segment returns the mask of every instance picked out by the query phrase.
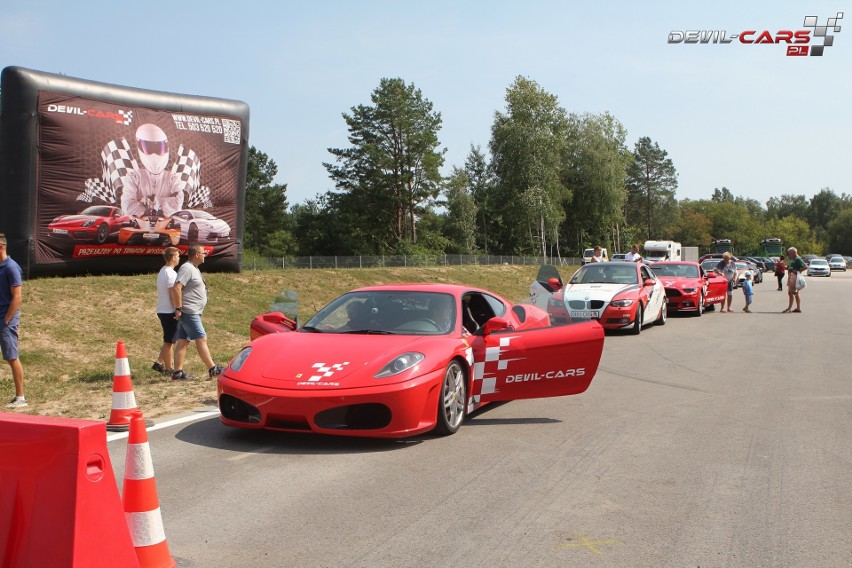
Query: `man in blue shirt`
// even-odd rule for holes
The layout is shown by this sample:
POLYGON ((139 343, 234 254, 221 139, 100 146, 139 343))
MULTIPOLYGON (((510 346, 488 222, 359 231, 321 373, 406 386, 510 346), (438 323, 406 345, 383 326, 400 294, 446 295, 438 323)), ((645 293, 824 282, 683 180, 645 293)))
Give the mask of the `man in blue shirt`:
POLYGON ((19 408, 27 406, 23 390, 23 369, 18 356, 18 335, 19 315, 22 298, 21 294, 22 274, 20 267, 7 253, 7 240, 4 233, 0 233, 0 315, 2 319, 0 323, 0 350, 4 359, 8 362, 11 368, 15 389, 15 396, 6 408, 19 408))

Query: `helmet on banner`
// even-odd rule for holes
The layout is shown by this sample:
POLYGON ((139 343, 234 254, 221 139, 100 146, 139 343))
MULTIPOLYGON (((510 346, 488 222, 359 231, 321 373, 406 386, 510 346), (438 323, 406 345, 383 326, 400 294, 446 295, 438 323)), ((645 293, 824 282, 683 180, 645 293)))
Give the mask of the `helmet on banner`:
POLYGON ((158 174, 162 173, 168 162, 169 156, 167 136, 163 130, 154 124, 147 123, 140 126, 136 132, 136 139, 140 160, 145 168, 154 174, 158 174))

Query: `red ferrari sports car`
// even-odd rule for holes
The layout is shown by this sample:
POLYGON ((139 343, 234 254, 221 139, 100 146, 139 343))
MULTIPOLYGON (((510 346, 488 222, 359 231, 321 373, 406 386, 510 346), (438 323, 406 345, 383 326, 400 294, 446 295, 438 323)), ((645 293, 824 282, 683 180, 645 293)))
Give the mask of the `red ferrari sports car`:
POLYGON ((547 310, 554 324, 562 324, 580 320, 598 320, 605 329, 619 329, 629 327, 632 333, 639 334, 643 327, 655 322, 663 326, 667 320, 667 305, 664 287, 646 264, 639 262, 602 262, 582 265, 572 277, 567 285, 563 286, 557 270, 551 265, 543 265, 531 287, 530 292, 533 303, 547 310))
POLYGON ((431 431, 444 435, 456 433, 467 414, 489 402, 579 394, 587 389, 598 368, 605 338, 599 323, 591 321, 551 328, 547 313, 531 305, 515 305, 488 291, 457 285, 431 284, 405 284, 368 287, 351 291, 331 302, 301 327, 280 313, 259 315, 252 324, 253 341, 234 358, 218 380, 218 399, 222 423, 234 427, 398 439, 431 431))
POLYGON ((727 281, 724 277, 713 272, 706 273, 698 263, 685 261, 665 261, 653 263, 649 266, 664 285, 669 310, 692 311, 699 318, 707 307, 724 302, 727 294, 727 281))
POLYGON ((56 238, 64 238, 79 242, 94 242, 102 244, 111 238, 115 239, 121 229, 130 225, 131 221, 130 216, 124 214, 123 210, 117 207, 109 206, 91 206, 74 215, 62 215, 54 218, 48 226, 48 236, 56 238))

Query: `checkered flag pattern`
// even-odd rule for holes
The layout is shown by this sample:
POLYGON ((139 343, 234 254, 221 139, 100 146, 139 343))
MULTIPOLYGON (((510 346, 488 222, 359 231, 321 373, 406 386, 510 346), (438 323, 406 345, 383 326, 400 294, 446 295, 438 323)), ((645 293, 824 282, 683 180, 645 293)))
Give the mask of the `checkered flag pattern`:
POLYGON ((122 138, 119 143, 113 140, 106 144, 101 152, 102 164, 102 176, 101 180, 90 178, 84 182, 85 190, 75 199, 89 203, 96 200, 111 204, 115 204, 117 200, 117 195, 123 188, 125 177, 130 170, 138 169, 138 165, 131 153, 130 146, 126 139, 122 138))
POLYGON ((206 186, 201 186, 200 181, 201 161, 197 154, 191 149, 181 144, 178 149, 172 168, 172 173, 178 177, 187 195, 187 199, 186 203, 188 208, 207 208, 212 207, 211 190, 206 186))
POLYGON ((813 37, 823 37, 823 45, 813 45, 810 50, 810 56, 823 56, 825 47, 832 46, 834 36, 827 31, 832 31, 836 33, 842 31, 838 21, 843 18, 844 12, 838 12, 834 18, 827 18, 827 25, 823 26, 818 25, 818 17, 814 16, 809 16, 805 17, 803 26, 814 29, 813 37))

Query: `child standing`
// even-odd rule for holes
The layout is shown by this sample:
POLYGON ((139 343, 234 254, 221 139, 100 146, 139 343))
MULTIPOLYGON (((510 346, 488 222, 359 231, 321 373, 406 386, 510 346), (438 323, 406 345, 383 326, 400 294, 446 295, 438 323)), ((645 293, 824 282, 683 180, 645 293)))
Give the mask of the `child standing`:
POLYGON ((753 290, 751 279, 751 273, 747 272, 742 287, 745 298, 745 307, 743 308, 743 312, 750 313, 750 309, 749 308, 752 302, 753 290))

